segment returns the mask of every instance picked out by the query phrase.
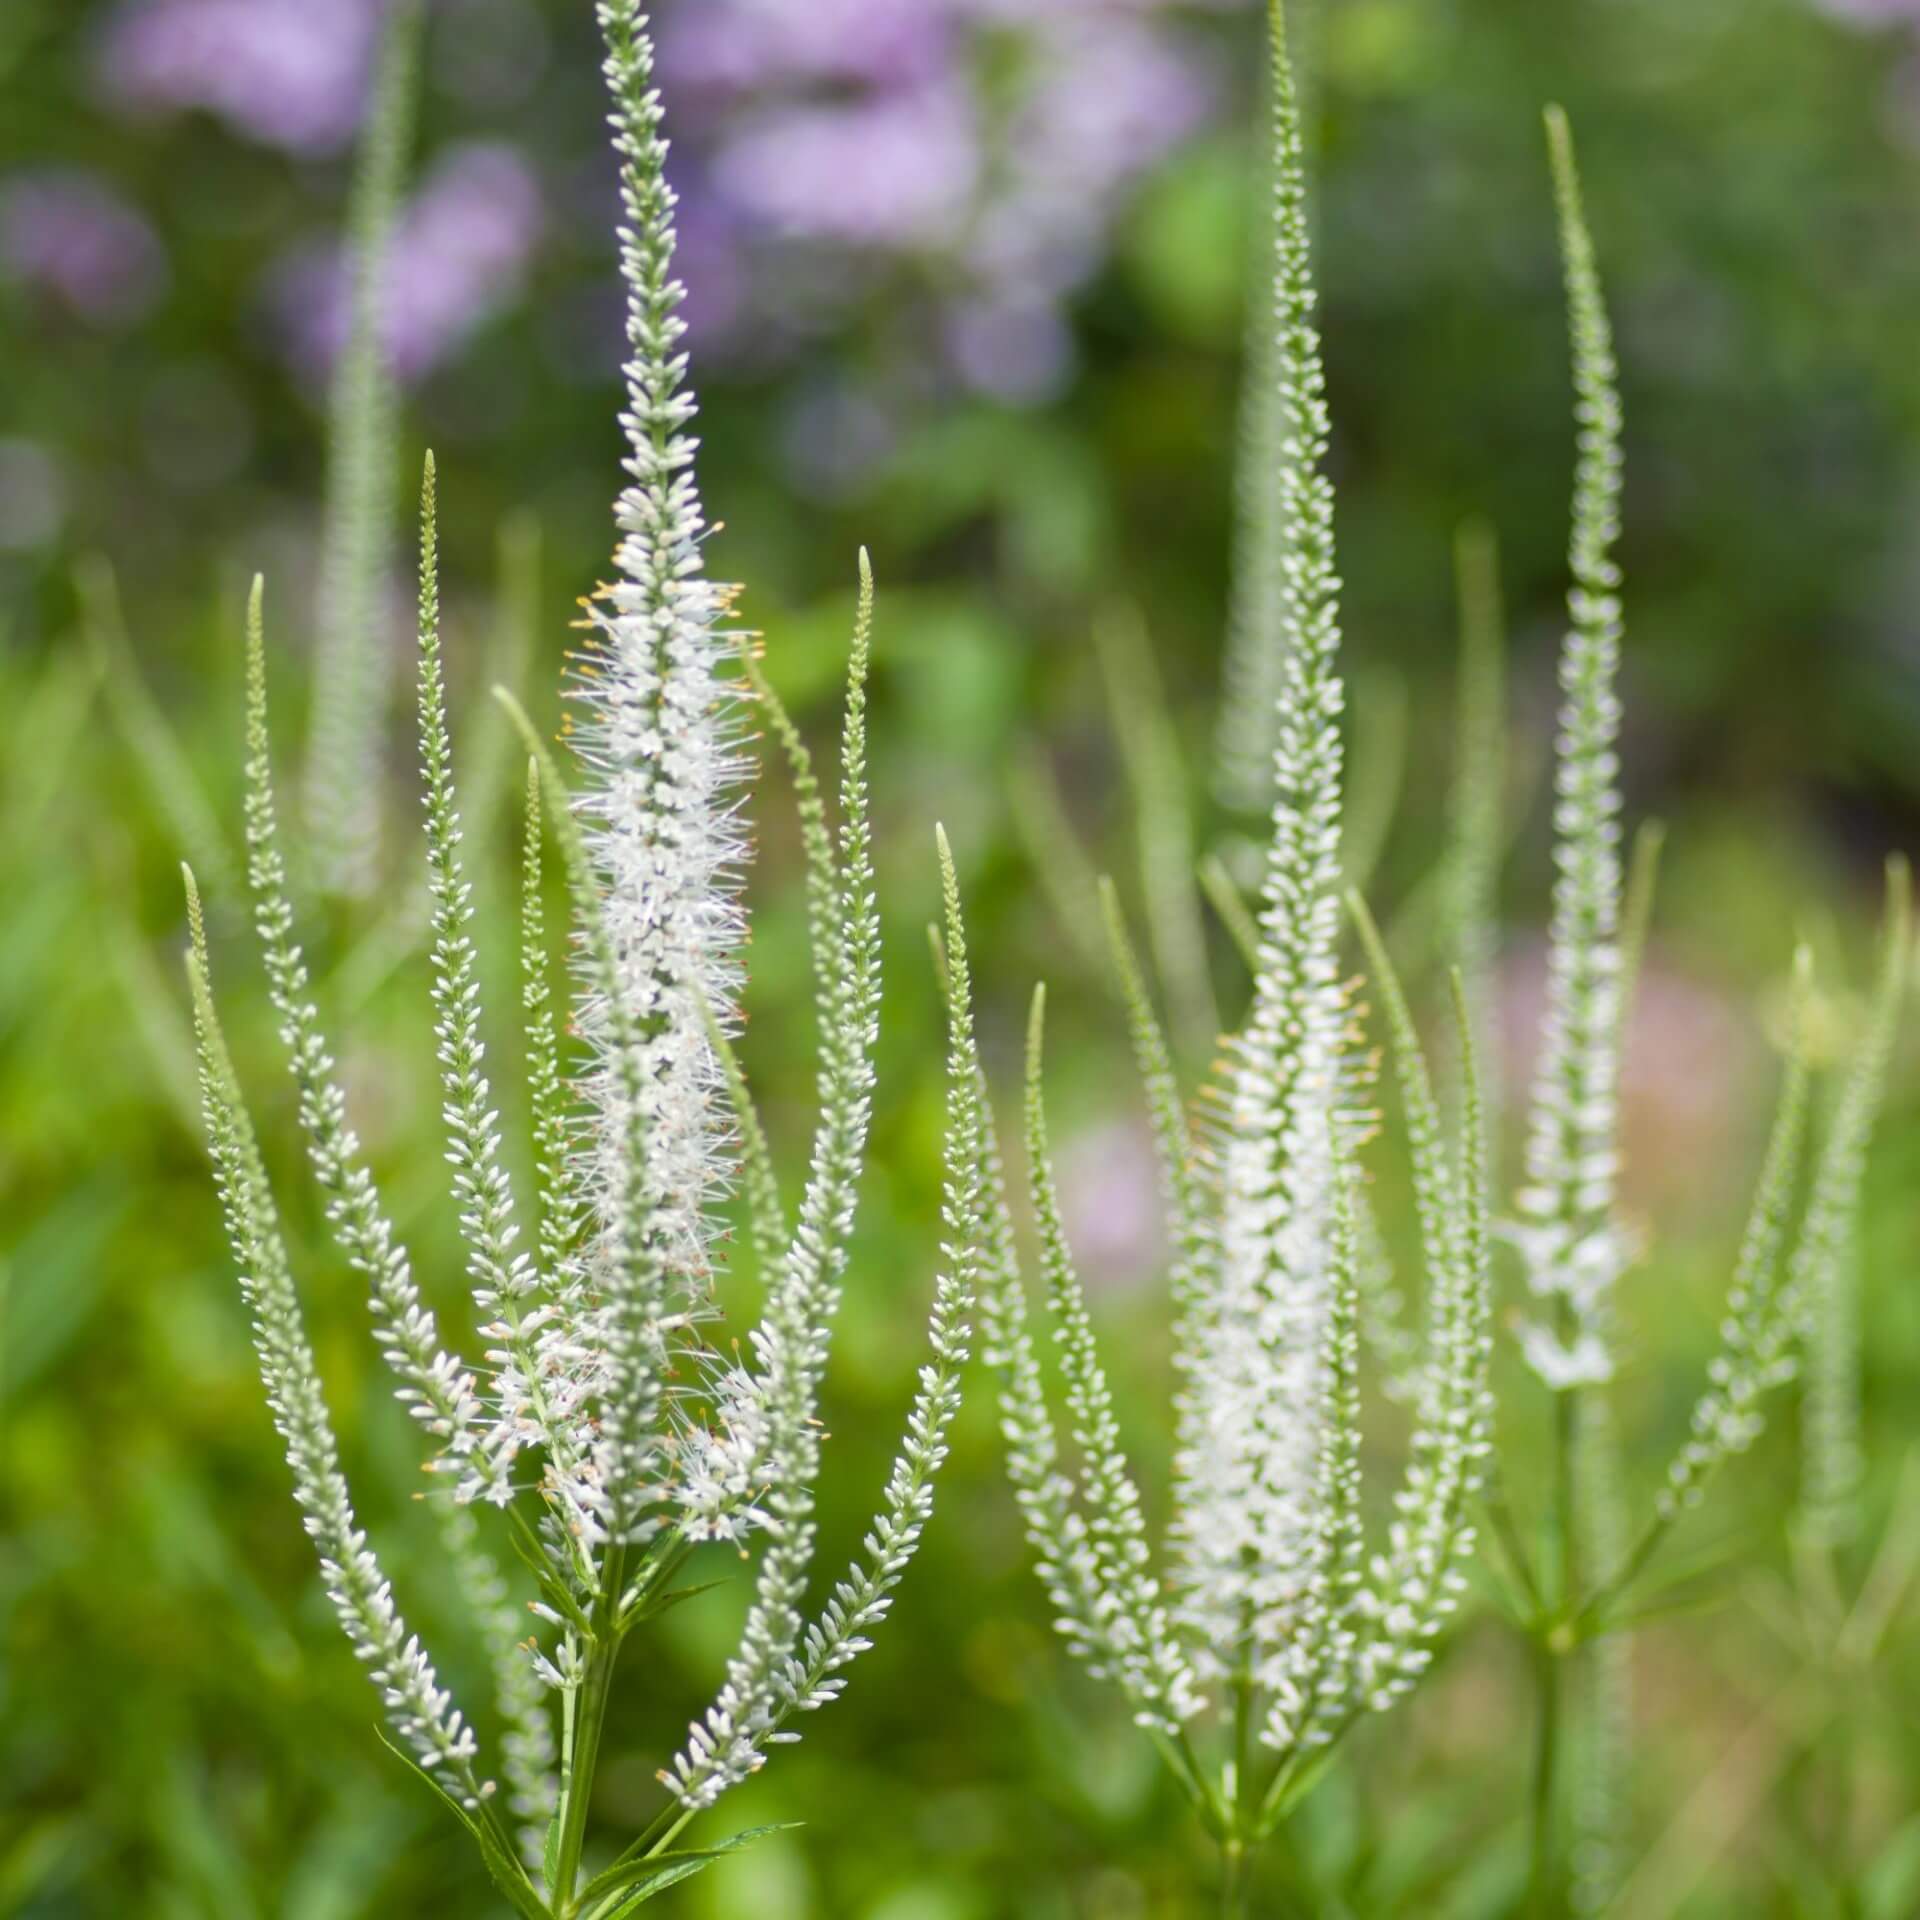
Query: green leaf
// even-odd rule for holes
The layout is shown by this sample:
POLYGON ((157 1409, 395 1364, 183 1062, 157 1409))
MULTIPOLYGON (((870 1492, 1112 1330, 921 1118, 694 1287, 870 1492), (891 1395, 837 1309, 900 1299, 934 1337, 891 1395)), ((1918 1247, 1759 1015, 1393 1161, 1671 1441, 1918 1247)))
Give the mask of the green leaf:
POLYGON ((527 1876, 524 1868, 487 1820, 475 1817, 387 1733, 384 1727, 375 1726, 379 1739, 420 1779, 426 1783, 474 1838, 492 1880, 503 1896, 525 1920, 553 1920, 552 1910, 539 1896, 527 1876))
POLYGON ((510 1538, 517 1554, 534 1575, 546 1602, 565 1617, 579 1631, 590 1638, 594 1636, 593 1624, 565 1584, 556 1574, 537 1535, 518 1508, 509 1507, 510 1538))
POLYGON ((645 1597, 618 1620, 617 1631, 623 1634, 643 1620, 655 1619, 677 1606, 695 1597, 729 1584, 730 1576, 645 1597))
POLYGON ((742 1850, 770 1834, 793 1829, 799 1823, 782 1823, 746 1830, 710 1848, 669 1852, 634 1858, 623 1858, 591 1880, 583 1890, 578 1905, 584 1910, 610 1895, 625 1892, 628 1896, 620 1905, 595 1920, 617 1920, 660 1891, 699 1872, 725 1856, 742 1850))
POLYGON ((559 1849, 562 1822, 557 1808, 548 1825, 543 1846, 542 1876, 550 1900, 558 1896, 559 1849))

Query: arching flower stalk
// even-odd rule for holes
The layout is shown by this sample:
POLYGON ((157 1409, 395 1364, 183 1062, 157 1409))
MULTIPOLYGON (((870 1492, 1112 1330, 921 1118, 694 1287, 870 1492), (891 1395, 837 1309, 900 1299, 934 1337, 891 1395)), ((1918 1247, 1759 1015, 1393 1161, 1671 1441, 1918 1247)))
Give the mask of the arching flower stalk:
POLYGON ((212 1009, 197 904, 193 979, 208 1127, 230 1232, 256 1314, 263 1372, 336 1609, 376 1681, 396 1743, 475 1835, 500 1895, 531 1920, 613 1920, 732 1847, 673 1852, 681 1828, 795 1736, 789 1721, 836 1699, 918 1548, 954 1413, 985 1229, 979 1092, 956 883, 943 841, 952 1044, 945 1267, 932 1303, 931 1350, 861 1561, 820 1601, 812 1598, 821 1383, 849 1256, 871 1111, 881 981, 866 766, 866 697, 874 589, 864 553, 834 824, 806 749, 727 616, 732 593, 705 580, 664 140, 646 19, 634 0, 600 0, 626 215, 621 256, 630 294, 629 487, 620 500, 619 580, 590 603, 589 642, 575 671, 586 782, 570 797, 538 734, 507 699, 530 751, 520 985, 537 1203, 525 1213, 489 1067, 442 667, 434 467, 429 456, 422 499, 419 704, 436 1042, 446 1146, 481 1351, 469 1361, 444 1340, 354 1134, 294 927, 271 776, 263 599, 256 583, 249 617, 247 840, 256 917, 314 1172, 336 1242, 368 1285, 380 1346, 404 1403, 434 1441, 434 1496, 458 1586, 471 1599, 496 1682, 491 1726, 474 1731, 404 1622, 350 1505, 261 1163, 212 1009), (802 821, 821 1040, 818 1117, 806 1187, 791 1225, 733 1046, 744 918, 733 879, 745 842, 736 814, 747 702, 765 712, 793 767, 802 821), (640 1623, 686 1596, 675 1575, 710 1540, 760 1555, 750 1616, 722 1687, 666 1770, 660 1817, 621 1855, 589 1866, 588 1818, 604 1720, 622 1644, 640 1623), (742 1153, 751 1234, 769 1269, 767 1304, 742 1361, 725 1362, 702 1343, 727 1247, 718 1220, 742 1153), (584 1062, 565 1056, 540 875, 547 843, 558 844, 575 910, 584 1062), (503 1529, 538 1593, 526 1619, 484 1543, 503 1529))
POLYGON ((1332 488, 1323 470, 1328 431, 1309 251, 1298 111, 1281 7, 1272 5, 1274 476, 1289 537, 1277 615, 1282 645, 1266 875, 1256 924, 1253 1007, 1225 1054, 1216 1134, 1196 1139, 1150 994, 1110 888, 1105 896, 1110 938, 1153 1127, 1171 1219, 1176 1330, 1175 1491, 1163 1565, 1156 1561, 1049 1171, 1041 1056, 1044 998, 1036 996, 1029 1039, 1026 1138, 1046 1299, 1061 1357, 1072 1465, 1046 1394, 992 1140, 984 1144, 983 1178, 998 1220, 982 1305, 986 1352, 998 1375, 1009 1470, 1041 1576, 1072 1651, 1118 1688, 1224 1849, 1227 1912, 1245 1912, 1254 1856, 1357 1720, 1393 1705, 1419 1679, 1456 1604, 1473 1532, 1467 1514, 1486 1446, 1489 1286, 1486 1175, 1476 1088, 1457 1152, 1448 1149, 1411 1019, 1373 938, 1412 1133, 1428 1280, 1429 1321, 1413 1455, 1386 1542, 1370 1551, 1361 1525, 1357 1369, 1361 1233, 1354 1157, 1369 1125, 1356 1097, 1355 1012, 1340 975, 1341 690, 1332 488))

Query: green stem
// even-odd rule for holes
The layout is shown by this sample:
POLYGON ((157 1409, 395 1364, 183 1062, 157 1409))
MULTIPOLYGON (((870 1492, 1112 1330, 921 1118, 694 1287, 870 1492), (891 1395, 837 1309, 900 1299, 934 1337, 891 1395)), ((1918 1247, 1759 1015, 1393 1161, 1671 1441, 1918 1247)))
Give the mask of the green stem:
POLYGON ((575 1901, 598 1754, 621 1637, 614 1620, 624 1582, 624 1550, 614 1547, 603 1570, 601 1593, 593 1608, 594 1635, 588 1642, 585 1673, 573 1705, 571 1736, 563 1760, 561 1823, 555 1858, 555 1874, 550 1891, 556 1912, 564 1917, 577 1911, 575 1901))
POLYGON ((1252 1857, 1245 1842, 1236 1835, 1228 1839, 1223 1845, 1223 1873, 1220 1911, 1223 1920, 1247 1920, 1251 1910, 1252 1857))
POLYGON ((1531 1803, 1531 1848, 1526 1913, 1531 1920, 1559 1920, 1559 1867, 1556 1844, 1556 1815, 1561 1679, 1561 1657, 1543 1639, 1536 1646, 1536 1678, 1538 1689, 1538 1719, 1531 1803))
POLYGON ((573 1745, 564 1774, 562 1819, 553 1892, 560 1914, 571 1914, 585 1840, 586 1822, 618 1643, 597 1642, 589 1652, 576 1715, 573 1745))

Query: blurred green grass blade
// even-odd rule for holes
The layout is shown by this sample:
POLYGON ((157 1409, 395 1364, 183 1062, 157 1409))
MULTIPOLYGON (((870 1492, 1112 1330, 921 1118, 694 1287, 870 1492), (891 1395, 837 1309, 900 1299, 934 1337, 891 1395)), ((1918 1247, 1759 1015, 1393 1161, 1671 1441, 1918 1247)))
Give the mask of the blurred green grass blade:
POLYGON ((1405 776, 1410 730, 1411 705, 1407 682, 1402 674, 1376 669, 1362 676, 1354 688, 1350 776, 1343 823, 1341 855, 1343 875, 1349 887, 1364 891, 1376 871, 1392 829, 1405 776))
POLYGON ((1038 743, 1029 743, 1014 759, 1009 778, 1011 821, 1053 916, 1056 930, 1066 936, 1086 974, 1104 978, 1107 952, 1099 936, 1098 874, 1074 826, 1048 755, 1038 743))
POLYGON ((540 519, 529 509, 507 514, 498 528, 492 625, 481 683, 467 690, 468 714, 460 735, 469 742, 458 781, 468 819, 467 837, 475 869, 483 869, 507 821, 517 818, 523 758, 516 730, 488 689, 503 685, 524 703, 528 700, 540 629, 544 542, 540 519))
POLYGON ((1499 1097, 1503 1076, 1495 1009, 1499 955, 1499 877, 1505 846, 1509 781, 1506 621, 1497 537, 1489 522, 1465 521, 1455 534, 1455 562, 1459 651, 1446 877, 1448 959, 1461 970, 1481 1069, 1489 1147, 1501 1137, 1499 1097))
POLYGON ((175 856, 187 860, 217 896, 226 901, 239 898, 239 874, 230 839, 221 826, 185 748, 141 672, 128 632, 114 569, 103 555, 84 558, 74 570, 86 641, 96 661, 106 705, 158 813, 173 837, 175 856))
POLYGON ((1095 619, 1094 635, 1133 806, 1151 949, 1169 1009, 1169 1024, 1188 1057, 1208 1058, 1219 1030, 1201 907, 1195 879, 1197 850, 1184 761, 1156 668, 1145 624, 1135 609, 1115 604, 1095 619))

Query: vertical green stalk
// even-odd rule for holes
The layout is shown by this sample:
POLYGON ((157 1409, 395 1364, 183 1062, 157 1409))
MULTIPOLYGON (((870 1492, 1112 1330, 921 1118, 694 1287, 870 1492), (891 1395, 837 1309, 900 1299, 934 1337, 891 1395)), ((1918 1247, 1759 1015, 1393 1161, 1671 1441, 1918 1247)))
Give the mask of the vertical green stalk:
POLYGON ((592 1611, 593 1636, 588 1647, 584 1676, 572 1701, 564 1748, 559 1831, 556 1840, 549 1893, 556 1912, 564 1917, 573 1913, 598 1754, 622 1636, 617 1617, 624 1581, 624 1549, 614 1548, 602 1569, 602 1591, 592 1611))
POLYGON ((1220 1909, 1223 1920, 1246 1920, 1252 1910, 1250 1904, 1253 1858, 1246 1842, 1236 1833, 1223 1843, 1223 1873, 1220 1909))
POLYGON ((1558 1797, 1558 1761, 1560 1742, 1561 1658, 1544 1632, 1534 1645, 1537 1700, 1536 1740, 1531 1798, 1531 1838, 1528 1892, 1524 1910, 1531 1920, 1559 1920, 1556 1802, 1558 1797))

